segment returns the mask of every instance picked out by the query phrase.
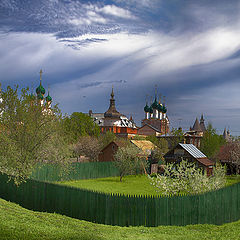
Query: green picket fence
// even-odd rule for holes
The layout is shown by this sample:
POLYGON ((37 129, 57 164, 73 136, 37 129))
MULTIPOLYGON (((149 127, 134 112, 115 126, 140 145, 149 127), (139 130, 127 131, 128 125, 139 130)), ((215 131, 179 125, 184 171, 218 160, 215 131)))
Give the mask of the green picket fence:
POLYGON ((113 195, 95 192, 61 185, 33 180, 29 180, 18 187, 11 181, 7 183, 8 177, 0 174, 0 197, 21 204, 23 207, 34 210, 60 213, 71 217, 98 223, 123 226, 149 226, 170 225, 207 224, 221 224, 234 221, 240 219, 240 183, 215 191, 199 195, 170 197, 134 196, 113 195))
POLYGON ((57 164, 42 164, 37 167, 33 172, 31 178, 36 180, 43 181, 54 182, 59 181, 76 180, 81 179, 100 178, 114 176, 119 176, 119 170, 115 167, 113 162, 90 162, 82 163, 76 162, 69 165, 69 169, 67 169, 61 168, 61 166, 57 164))

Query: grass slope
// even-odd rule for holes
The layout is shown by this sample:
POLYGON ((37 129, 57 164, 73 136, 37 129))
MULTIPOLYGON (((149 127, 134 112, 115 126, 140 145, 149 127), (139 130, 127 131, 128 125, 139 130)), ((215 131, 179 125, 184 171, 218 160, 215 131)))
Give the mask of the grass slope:
POLYGON ((183 227, 167 226, 161 226, 153 228, 141 227, 126 227, 110 226, 91 223, 71 218, 57 214, 53 214, 36 212, 25 209, 16 204, 0 199, 0 240, 36 240, 34 239, 48 240, 70 239, 75 240, 102 240, 109 239, 113 240, 124 239, 145 240, 154 239, 171 240, 169 239, 180 240, 217 239, 240 240, 240 221, 219 226, 211 225, 191 225, 183 227))
MULTIPOLYGON (((131 175, 129 176, 124 177, 122 182, 119 181, 119 177, 113 177, 93 179, 81 180, 69 181, 57 182, 58 184, 62 184, 80 188, 85 189, 95 190, 95 191, 107 193, 119 193, 127 195, 157 195, 161 193, 156 192, 156 188, 155 188, 150 184, 150 180, 144 175, 139 175, 135 176, 131 175)), ((227 176, 227 181, 226 186, 228 186, 238 182, 240 182, 240 176, 227 176)))

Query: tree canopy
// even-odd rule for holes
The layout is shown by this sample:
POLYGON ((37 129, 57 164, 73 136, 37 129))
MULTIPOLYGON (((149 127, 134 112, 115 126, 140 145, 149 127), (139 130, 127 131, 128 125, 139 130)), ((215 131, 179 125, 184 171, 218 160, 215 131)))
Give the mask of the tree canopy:
POLYGON ((114 163, 117 168, 119 169, 120 175, 120 181, 122 181, 122 179, 125 175, 130 174, 135 174, 141 169, 146 168, 147 165, 146 156, 142 151, 135 146, 129 143, 124 147, 119 147, 114 157, 115 159, 114 163))
POLYGON ((201 141, 200 150, 209 158, 214 158, 217 153, 222 145, 224 145, 225 141, 224 138, 216 133, 216 129, 214 129, 211 123, 209 123, 203 137, 201 141))
POLYGON ((19 94, 18 86, 12 89, 9 85, 6 90, 1 92, 2 101, 0 105, 0 172, 5 173, 14 178, 16 182, 20 182, 30 176, 31 172, 38 162, 59 162, 64 163, 67 161, 70 151, 68 147, 65 143, 64 135, 62 133, 60 125, 61 114, 59 109, 56 105, 51 108, 51 110, 46 106, 41 106, 38 99, 30 93, 28 88, 24 90, 23 88, 19 94))
POLYGON ((81 112, 74 112, 68 117, 67 115, 63 120, 63 126, 64 130, 70 141, 71 142, 77 142, 80 136, 99 136, 100 132, 99 126, 93 122, 92 118, 88 115, 81 112))

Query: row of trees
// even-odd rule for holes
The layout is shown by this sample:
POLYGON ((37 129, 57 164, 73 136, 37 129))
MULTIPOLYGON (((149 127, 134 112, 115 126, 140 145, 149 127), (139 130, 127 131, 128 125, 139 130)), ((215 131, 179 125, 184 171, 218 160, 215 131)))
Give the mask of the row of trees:
POLYGON ((71 162, 71 158, 83 155, 88 157, 92 161, 96 161, 100 149, 116 138, 114 134, 110 132, 102 136, 98 127, 87 114, 74 112, 71 116, 62 116, 61 112, 57 104, 48 109, 48 105, 43 105, 39 104, 39 100, 30 92, 29 88, 24 88, 20 91, 18 86, 11 88, 9 85, 6 90, 2 90, 1 94, 0 109, 0 173, 4 173, 15 179, 15 183, 20 183, 30 176, 34 168, 40 163, 58 163, 65 167, 61 169, 66 169, 71 162))
MULTIPOLYGON (((62 116, 61 112, 57 105, 51 107, 51 111, 46 111, 47 106, 41 106, 36 97, 32 95, 28 88, 23 89, 19 92, 18 86, 13 88, 9 87, 1 93, 2 101, 0 105, 0 171, 14 177, 16 181, 21 181, 27 178, 38 163, 47 162, 67 165, 71 157, 87 156, 92 161, 96 161, 99 151, 105 146, 117 137, 112 133, 108 131, 104 136, 100 135, 100 129, 87 114, 74 112, 71 116, 62 116)), ((216 134, 216 130, 209 124, 202 140, 201 145, 201 150, 210 158, 217 158, 220 147, 224 145, 228 150, 230 159, 240 165, 239 155, 240 145, 238 139, 237 141, 226 144, 222 137, 216 134)), ((163 156, 168 150, 168 142, 164 139, 158 139, 153 136, 146 138, 153 142, 157 147, 153 153, 152 158, 163 161, 163 156)), ((172 133, 174 136, 172 146, 183 140, 183 132, 178 129, 173 129, 172 133)), ((128 165, 126 161, 130 158, 124 150, 120 150, 118 155, 116 155, 116 161, 120 160, 120 155, 126 155, 125 165, 128 165)), ((132 153, 131 156, 140 156, 139 153, 127 148, 128 151, 132 153)), ((129 165, 126 169, 132 169, 129 165)))

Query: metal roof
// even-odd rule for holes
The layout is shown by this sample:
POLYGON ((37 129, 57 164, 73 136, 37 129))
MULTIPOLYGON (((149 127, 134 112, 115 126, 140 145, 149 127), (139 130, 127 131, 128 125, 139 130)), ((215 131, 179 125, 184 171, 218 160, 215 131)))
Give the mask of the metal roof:
POLYGON ((185 144, 179 143, 180 146, 184 148, 187 152, 195 158, 207 158, 207 156, 202 153, 199 149, 192 144, 185 144))

